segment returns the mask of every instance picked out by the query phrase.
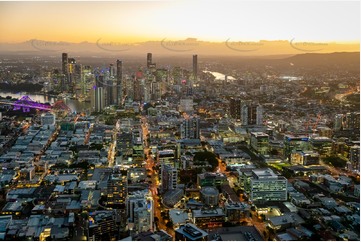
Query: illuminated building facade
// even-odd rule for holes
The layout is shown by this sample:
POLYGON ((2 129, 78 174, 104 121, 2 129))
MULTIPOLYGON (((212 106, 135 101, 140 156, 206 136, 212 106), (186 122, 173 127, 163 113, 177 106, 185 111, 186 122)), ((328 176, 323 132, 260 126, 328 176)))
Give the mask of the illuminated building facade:
POLYGON ((250 200, 254 202, 257 201, 287 201, 287 180, 285 177, 276 175, 270 168, 266 169, 256 169, 252 171, 252 175, 249 180, 249 187, 248 192, 250 196, 250 200))
POLYGON ((128 195, 127 200, 127 209, 128 227, 131 229, 132 233, 137 234, 141 232, 153 231, 154 217, 154 206, 152 197, 148 190, 141 191, 137 191, 132 194, 128 195))

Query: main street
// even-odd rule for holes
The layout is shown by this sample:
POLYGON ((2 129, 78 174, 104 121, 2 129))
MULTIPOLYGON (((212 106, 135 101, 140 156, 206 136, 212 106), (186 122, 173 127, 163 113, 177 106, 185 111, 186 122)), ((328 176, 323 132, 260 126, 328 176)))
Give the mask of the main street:
MULTIPOLYGON (((256 227, 262 236, 266 236, 266 229, 265 224, 262 220, 262 219, 258 217, 257 213, 253 211, 251 211, 251 217, 249 218, 242 219, 242 222, 247 222, 247 225, 252 225, 256 227)), ((222 173, 226 175, 228 180, 231 187, 234 188, 234 183, 238 182, 235 180, 234 176, 232 176, 230 172, 226 171, 226 164, 222 162, 222 160, 218 158, 218 163, 217 172, 222 173)), ((241 202, 245 202, 243 194, 241 194, 240 197, 239 196, 241 202)))
POLYGON ((158 218, 157 228, 160 230, 161 229, 165 230, 168 233, 174 238, 175 234, 174 235, 174 230, 166 227, 166 222, 161 215, 162 210, 164 210, 164 206, 158 201, 161 201, 161 198, 158 193, 158 189, 160 182, 159 183, 158 171, 154 170, 153 168, 155 164, 154 160, 151 156, 149 150, 150 152, 148 141, 147 139, 148 135, 148 125, 145 117, 142 117, 142 128, 144 144, 144 152, 147 158, 146 159, 145 167, 147 170, 147 175, 150 176, 150 185, 149 189, 150 189, 152 194, 154 206, 154 218, 158 218))

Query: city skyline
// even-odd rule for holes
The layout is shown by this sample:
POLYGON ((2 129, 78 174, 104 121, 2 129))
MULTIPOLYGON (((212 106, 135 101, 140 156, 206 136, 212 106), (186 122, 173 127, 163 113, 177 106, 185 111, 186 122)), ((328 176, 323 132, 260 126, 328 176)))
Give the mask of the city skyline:
POLYGON ((88 1, 64 2, 0 2, 0 240, 17 241, 171 241, 360 241, 360 3, 335 1, 301 2, 199 0, 88 1))
POLYGON ((159 1, 131 2, 127 1, 99 2, 0 2, 0 23, 0 31, 3 33, 0 38, 0 43, 18 43, 33 39, 38 39, 46 41, 83 42, 96 43, 100 38, 104 42, 111 42, 134 43, 147 41, 174 40, 193 38, 211 42, 238 41, 287 40, 346 43, 359 43, 360 24, 359 20, 360 14, 359 2, 276 2, 272 1, 250 2, 243 1, 239 2, 229 1, 221 3, 216 1, 201 1, 197 2, 183 1, 159 1), (64 17, 63 13, 70 17, 64 17))

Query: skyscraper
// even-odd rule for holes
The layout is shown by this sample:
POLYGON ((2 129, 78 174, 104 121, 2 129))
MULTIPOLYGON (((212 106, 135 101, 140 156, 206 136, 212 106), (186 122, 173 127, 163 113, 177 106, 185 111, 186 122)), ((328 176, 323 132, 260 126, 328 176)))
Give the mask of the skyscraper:
POLYGON ((110 79, 107 80, 106 95, 106 101, 107 99, 106 104, 107 106, 112 105, 114 104, 113 91, 113 81, 110 79))
POLYGON ((198 64, 197 55, 193 55, 193 76, 194 80, 197 80, 198 70, 198 64))
POLYGON ((171 166, 172 165, 162 164, 161 167, 161 182, 162 184, 161 189, 163 193, 169 190, 173 190, 177 188, 177 180, 178 174, 177 169, 171 166))
POLYGON ((260 105, 248 105, 244 104, 246 105, 242 105, 241 110, 241 121, 242 125, 262 125, 263 123, 263 107, 260 105))
POLYGON ((95 112, 101 112, 105 106, 105 102, 104 89, 103 87, 96 87, 94 91, 95 91, 94 94, 95 104, 94 106, 95 112))
POLYGON ((232 98, 230 101, 230 105, 229 109, 230 117, 234 119, 239 119, 240 121, 241 117, 241 101, 240 99, 236 99, 232 98))
POLYGON ((134 95, 134 101, 139 101, 144 100, 144 85, 142 85, 142 81, 144 83, 143 75, 142 71, 137 71, 135 76, 134 79, 133 87, 134 95))
POLYGON ((115 75, 115 68, 112 63, 111 65, 110 63, 109 67, 109 71, 110 77, 114 77, 115 75))
POLYGON ((61 79, 61 89, 62 91, 66 91, 68 88, 67 89, 68 79, 68 54, 66 53, 62 53, 62 73, 63 75, 61 79))
POLYGON ((258 105, 256 109, 256 125, 263 125, 263 106, 259 105, 258 105))
POLYGON ((119 105, 121 105, 123 96, 122 91, 122 61, 118 60, 117 60, 116 67, 117 65, 117 94, 116 98, 118 106, 119 105))
POLYGON ((150 68, 152 63, 152 53, 147 53, 147 68, 150 68))
POLYGON ((66 53, 62 53, 62 72, 66 77, 68 73, 68 54, 66 53))
POLYGON ((199 139, 200 137, 199 122, 199 118, 192 117, 194 118, 187 119, 183 121, 180 127, 181 138, 184 139, 186 138, 191 139, 199 139))
POLYGON ((67 69, 67 73, 68 87, 68 91, 72 93, 73 93, 75 88, 76 82, 76 77, 75 79, 76 73, 75 75, 76 67, 76 60, 73 58, 68 58, 67 69))

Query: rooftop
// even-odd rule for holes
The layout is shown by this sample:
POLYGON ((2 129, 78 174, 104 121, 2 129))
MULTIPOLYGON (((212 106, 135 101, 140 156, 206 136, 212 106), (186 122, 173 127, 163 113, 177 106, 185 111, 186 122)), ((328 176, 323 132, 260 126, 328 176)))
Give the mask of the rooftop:
POLYGON ((186 237, 190 240, 198 240, 200 239, 208 236, 208 233, 200 229, 196 226, 193 224, 188 223, 188 224, 180 226, 181 227, 176 230, 176 233, 179 233, 186 237))

